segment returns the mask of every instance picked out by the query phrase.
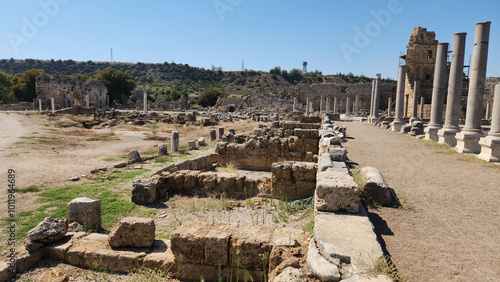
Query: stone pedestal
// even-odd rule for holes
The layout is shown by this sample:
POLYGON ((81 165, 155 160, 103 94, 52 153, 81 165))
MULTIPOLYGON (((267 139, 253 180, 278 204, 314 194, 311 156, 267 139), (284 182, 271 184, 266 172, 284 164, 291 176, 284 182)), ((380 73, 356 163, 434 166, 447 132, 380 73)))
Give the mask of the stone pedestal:
POLYGON ((209 138, 210 142, 214 142, 217 138, 216 137, 216 131, 215 129, 211 129, 209 132, 209 138))
POLYGON ((485 84, 486 78, 486 72, 488 49, 488 45, 490 29, 490 22, 481 22, 476 24, 476 31, 474 43, 473 54, 471 65, 470 80, 467 104, 466 120, 465 125, 461 133, 456 135, 457 141, 457 151, 461 153, 470 153, 479 154, 481 151, 481 147, 479 143, 480 138, 484 136, 481 127, 485 84))
POLYGON ((77 222, 85 227, 95 229, 100 228, 101 222, 101 204, 100 200, 94 200, 86 197, 82 197, 73 199, 67 206, 68 220, 70 222, 77 222))
POLYGON ((179 135, 178 131, 172 131, 171 146, 171 151, 174 152, 178 152, 179 150, 179 135))
POLYGON ((222 137, 224 134, 224 127, 219 127, 218 130, 218 138, 221 139, 222 139, 222 137))
POLYGON ((491 162, 500 163, 500 84, 495 86, 493 106, 492 113, 492 117, 491 128, 487 136, 480 139, 479 144, 481 147, 481 151, 477 158, 491 162))

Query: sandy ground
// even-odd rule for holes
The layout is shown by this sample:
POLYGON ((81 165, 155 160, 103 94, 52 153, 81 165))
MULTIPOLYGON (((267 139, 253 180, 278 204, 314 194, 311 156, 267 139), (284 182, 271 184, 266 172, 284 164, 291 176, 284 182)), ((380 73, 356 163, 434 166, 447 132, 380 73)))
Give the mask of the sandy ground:
POLYGON ((380 170, 388 186, 394 190, 403 203, 407 201, 407 210, 391 208, 370 209, 370 216, 380 236, 381 243, 401 272, 408 273, 411 281, 500 281, 500 212, 497 207, 500 200, 500 169, 484 163, 463 160, 465 155, 436 153, 445 150, 427 146, 408 135, 393 132, 363 123, 353 122, 341 124, 347 125, 347 133, 351 138, 343 146, 348 149, 348 158, 360 166, 373 166, 380 170))

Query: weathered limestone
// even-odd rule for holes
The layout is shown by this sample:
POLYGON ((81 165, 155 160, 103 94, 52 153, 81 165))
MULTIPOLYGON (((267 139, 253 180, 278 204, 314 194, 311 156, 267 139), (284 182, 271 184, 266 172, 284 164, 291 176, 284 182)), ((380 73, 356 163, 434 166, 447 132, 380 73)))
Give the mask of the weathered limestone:
POLYGON ((143 205, 150 204, 154 203, 157 199, 157 182, 150 180, 144 181, 138 180, 133 183, 132 196, 132 202, 139 205, 143 205))
POLYGON ((412 113, 409 124, 410 123, 411 124, 415 121, 419 120, 417 116, 418 103, 419 89, 419 83, 420 82, 416 81, 414 83, 414 94, 412 104, 412 113))
POLYGON ((158 154, 161 155, 168 155, 168 149, 167 144, 162 143, 158 145, 158 154))
POLYGON ((357 95, 355 96, 354 111, 354 115, 357 116, 359 112, 359 109, 360 99, 359 95, 357 95))
POLYGON ((377 72, 376 76, 374 94, 374 99, 373 110, 372 123, 377 122, 379 122, 379 106, 380 96, 381 74, 377 72))
POLYGON ((455 146, 457 142, 455 136, 460 130, 458 125, 460 110, 460 99, 462 88, 464 59, 465 47, 466 33, 456 33, 454 36, 454 40, 452 54, 452 59, 450 69, 449 84, 448 89, 446 110, 445 123, 442 129, 439 129, 437 133, 438 137, 438 142, 450 145, 451 146, 455 146))
POLYGON ((342 171, 329 170, 321 171, 318 171, 316 179, 315 204, 316 211, 327 211, 331 212, 344 211, 352 213, 357 213, 359 208, 359 194, 358 187, 353 178, 349 175, 342 171))
POLYGON ((323 96, 321 96, 320 99, 320 104, 319 113, 322 113, 323 109, 323 96))
POLYGON ((403 115, 405 118, 408 117, 408 112, 409 98, 409 94, 405 94, 405 104, 404 113, 403 115))
POLYGON ((100 228, 101 220, 101 200, 94 200, 86 197, 74 198, 67 206, 68 219, 69 223, 76 222, 84 226, 94 229, 100 228))
POLYGON ((484 135, 481 128, 481 124, 483 113, 484 90, 485 86, 487 61, 489 40, 490 28, 491 22, 481 22, 476 24, 476 31, 473 52, 473 56, 471 64, 470 80, 467 104, 467 108, 465 125, 462 131, 456 135, 457 143, 456 148, 459 153, 470 153, 479 154, 481 151, 481 147, 479 143, 480 138, 484 135))
POLYGON ((362 167, 361 172, 365 176, 367 180, 365 184, 361 189, 365 195, 370 201, 381 204, 390 204, 392 199, 390 191, 381 174, 379 170, 373 167, 362 167))
POLYGON ((132 163, 138 163, 142 162, 142 159, 138 151, 137 150, 133 150, 127 154, 128 158, 128 160, 132 163))
POLYGON ((309 107, 310 109, 309 101, 309 97, 307 97, 306 102, 306 116, 309 116, 309 107))
POLYGON ((500 162, 500 84, 495 86, 492 115, 491 127, 489 132, 487 136, 480 139, 479 143, 481 147, 481 151, 477 158, 491 162, 498 163, 500 162))
POLYGON ((350 115, 350 98, 348 98, 350 97, 346 98, 346 112, 345 110, 346 116, 348 116, 350 115))
POLYGON ((154 242, 155 232, 155 224, 153 219, 149 218, 128 217, 120 220, 117 227, 114 228, 109 235, 109 244, 112 248, 125 247, 146 247, 148 248, 152 246, 154 242))
POLYGON ((398 79, 396 97, 395 119, 394 120, 391 125, 391 131, 397 132, 401 132, 401 128, 403 127, 405 123, 403 119, 403 111, 404 89, 406 73, 406 67, 405 65, 401 65, 400 67, 399 65, 398 79))
POLYGON ((368 121, 371 122, 372 117, 373 119, 374 112, 375 90, 376 84, 376 80, 372 80, 372 87, 370 103, 370 110, 368 118, 368 121))
POLYGON ((179 135, 178 131, 172 131, 171 144, 171 151, 174 152, 178 152, 179 150, 179 135))
POLYGON ((36 227, 28 232, 28 238, 33 241, 38 241, 42 243, 50 243, 59 240, 64 237, 67 231, 68 227, 68 221, 65 219, 58 219, 49 217, 45 217, 43 221, 39 223, 36 227))
POLYGON ((324 258, 319 252, 314 239, 311 239, 309 245, 307 257, 307 262, 309 266, 317 278, 321 281, 340 281, 341 276, 337 265, 331 263, 324 258))
POLYGON ((206 141, 204 137, 198 137, 196 141, 197 146, 202 147, 207 146, 207 145, 206 141))
POLYGON ((330 99, 328 96, 326 99, 326 105, 325 109, 326 107, 325 111, 327 115, 328 114, 330 113, 330 99))
POLYGON ((195 140, 188 140, 187 145, 188 143, 188 149, 191 150, 195 150, 197 149, 196 142, 195 140))
POLYGON ((425 98, 423 97, 421 97, 420 102, 420 112, 419 116, 420 120, 423 120, 424 116, 424 110, 425 98))
POLYGON ((278 198, 280 197, 286 197, 291 200, 294 200, 313 196, 316 186, 316 167, 314 163, 310 162, 276 162, 272 164, 271 172, 272 170, 272 178, 271 191, 272 195, 278 198))
POLYGON ((326 259, 332 263, 338 265, 344 263, 356 265, 362 261, 369 262, 373 262, 384 255, 379 243, 373 226, 361 205, 360 214, 345 214, 335 213, 317 212, 315 216, 315 223, 313 235, 319 249, 326 259))
POLYGON ((392 113, 392 97, 389 97, 388 100, 387 116, 389 118, 391 117, 392 113))
POLYGON ((335 96, 334 99, 334 114, 338 114, 338 97, 335 96))
POLYGON ((210 129, 209 134, 209 141, 212 142, 216 141, 217 137, 216 139, 216 130, 214 129, 210 129))
POLYGON ((218 130, 218 138, 219 140, 222 139, 222 138, 224 134, 224 127, 219 127, 218 130))

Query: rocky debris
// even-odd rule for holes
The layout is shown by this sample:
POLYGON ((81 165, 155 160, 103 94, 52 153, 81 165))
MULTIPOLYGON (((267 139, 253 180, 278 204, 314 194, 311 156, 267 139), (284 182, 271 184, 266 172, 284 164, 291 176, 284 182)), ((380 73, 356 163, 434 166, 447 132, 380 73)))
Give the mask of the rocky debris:
POLYGON ((361 189, 365 195, 364 196, 371 202, 382 204, 390 204, 392 200, 391 192, 390 191, 381 174, 379 170, 373 167, 363 167, 360 172, 366 177, 367 181, 361 189))
POLYGON ((197 141, 197 145, 200 147, 207 146, 207 145, 206 141, 204 137, 198 137, 197 141))
POLYGON ((49 269, 45 271, 37 278, 36 282, 44 282, 48 281, 55 282, 64 282, 69 281, 68 277, 65 273, 58 269, 49 269))
POLYGON ((67 206, 68 219, 69 223, 76 222, 84 226, 92 229, 96 229, 100 228, 101 222, 101 204, 100 200, 94 200, 86 197, 74 198, 67 206))
POLYGON ((188 140, 188 149, 191 150, 195 150, 197 149, 196 145, 196 141, 194 140, 188 140))
POLYGON ((126 162, 123 162, 119 163, 113 166, 115 168, 122 168, 127 166, 129 164, 126 162))
POLYGON ((84 229, 84 227, 80 224, 77 222, 73 222, 69 224, 68 228, 68 232, 76 232, 83 231, 84 229))
POLYGON ((158 154, 161 155, 168 155, 168 149, 167 144, 163 143, 162 143, 158 145, 158 154))
POLYGON ((72 181, 79 181, 80 179, 80 177, 78 176, 74 176, 76 177, 71 177, 67 180, 72 181))
POLYGON ((306 276, 298 269, 293 267, 287 267, 272 281, 275 282, 301 282, 306 280, 306 276))
POLYGON ((311 239, 309 245, 309 250, 307 256, 307 262, 309 266, 313 272, 316 278, 317 278, 321 281, 340 281, 341 276, 337 265, 330 262, 325 259, 320 253, 315 244, 314 239, 311 239))
POLYGON ((125 247, 150 247, 153 245, 155 236, 155 224, 153 219, 149 218, 128 217, 120 220, 117 227, 114 228, 109 235, 109 244, 112 248, 125 247))
POLYGON ((424 134, 424 123, 421 121, 414 121, 410 126, 409 134, 413 136, 422 135, 424 134))
POLYGON ((330 148, 329 151, 330 156, 332 161, 334 161, 345 162, 347 159, 347 150, 344 148, 330 148))
POLYGON ((152 179, 144 181, 138 180, 133 182, 132 197, 132 202, 139 205, 143 205, 150 204, 154 203, 157 199, 157 181, 151 180, 152 179))
POLYGON ((358 213, 359 205, 359 192, 358 187, 352 176, 340 171, 327 170, 322 172, 318 170, 315 195, 315 207, 317 211, 327 211, 331 212, 344 211, 352 213, 358 213))
POLYGON ((68 229, 68 221, 65 219, 58 219, 49 217, 45 217, 43 221, 39 223, 36 227, 28 232, 28 238, 32 241, 37 241, 45 244, 57 241, 64 237, 68 229))
POLYGON ((127 154, 129 162, 132 163, 137 163, 142 162, 141 156, 137 150, 133 150, 135 151, 132 151, 127 154))
POLYGON ((28 239, 25 240, 24 245, 27 251, 32 252, 30 251, 34 251, 38 249, 39 249, 44 246, 44 244, 38 241, 33 241, 28 238, 28 239))

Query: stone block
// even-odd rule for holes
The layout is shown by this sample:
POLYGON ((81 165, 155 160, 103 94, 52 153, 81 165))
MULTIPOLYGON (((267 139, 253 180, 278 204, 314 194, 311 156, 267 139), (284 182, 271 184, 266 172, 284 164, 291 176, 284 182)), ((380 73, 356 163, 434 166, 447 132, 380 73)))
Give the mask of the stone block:
POLYGON ((88 251, 90 253, 100 249, 109 249, 108 239, 108 235, 95 233, 92 233, 87 236, 74 242, 72 246, 68 249, 65 260, 70 264, 75 266, 84 267, 89 267, 86 263, 85 259, 85 255, 88 251))
POLYGON ((77 222, 83 226, 94 229, 100 228, 101 222, 101 204, 100 200, 94 200, 86 197, 74 198, 67 206, 68 219, 69 223, 77 222))
POLYGON ((232 229, 235 228, 228 225, 216 225, 210 230, 204 238, 204 264, 211 265, 221 266, 225 266, 229 264, 229 244, 231 239, 232 229))
POLYGON ((263 264, 264 256, 269 256, 272 248, 271 244, 271 240, 273 229, 269 227, 256 225, 258 226, 251 226, 244 228, 241 227, 235 230, 232 235, 229 253, 230 264, 234 267, 240 266, 246 269, 259 270, 263 270, 263 264))
POLYGON ((182 267, 180 272, 173 276, 182 281, 201 281, 201 277, 203 277, 203 281, 218 281, 219 267, 212 265, 197 264, 189 263, 182 263, 182 267))
POLYGON ((307 257, 307 263, 311 269, 315 276, 317 278, 321 281, 340 281, 341 276, 337 265, 330 262, 325 259, 320 253, 316 246, 314 239, 311 239, 309 245, 307 257))
POLYGON ((185 222, 180 226, 173 232, 171 234, 171 248, 174 255, 178 258, 182 253, 183 261, 189 263, 198 264, 202 264, 204 261, 204 239, 212 227, 210 224, 201 222, 185 222))
POLYGON ((49 217, 45 217, 43 221, 39 223, 36 227, 28 232, 28 238, 33 241, 38 241, 44 243, 50 243, 59 240, 64 237, 68 229, 68 221, 65 219, 57 219, 49 217))
POLYGON ((317 179, 315 197, 315 208, 319 211, 328 211, 332 212, 341 211, 345 211, 353 213, 357 213, 359 208, 359 193, 357 185, 352 177, 348 174, 336 171, 317 172, 317 179))
POLYGON ((21 273, 27 270, 32 267, 39 262, 42 258, 42 253, 40 249, 32 252, 29 252, 25 249, 23 248, 16 251, 16 269, 17 273, 21 273))
POLYGON ((330 148, 329 151, 330 156, 332 161, 345 162, 347 159, 347 150, 344 148, 330 148))
POLYGON ((332 167, 327 169, 326 171, 336 171, 341 172, 347 174, 349 174, 349 171, 345 162, 332 161, 332 167))
POLYGON ((290 247, 296 247, 300 246, 300 242, 305 234, 303 230, 299 229, 289 228, 278 228, 273 231, 273 233, 271 239, 271 245, 274 247, 283 247, 281 246, 290 247))
POLYGON ((128 217, 120 220, 117 226, 113 229, 109 235, 109 244, 112 248, 125 247, 150 247, 154 244, 155 230, 155 224, 153 219, 149 218, 128 217))
POLYGON ((191 150, 195 150, 197 149, 196 145, 196 141, 194 140, 188 140, 188 149, 191 150))
POLYGON ((323 172, 330 168, 332 168, 332 161, 329 153, 324 153, 320 155, 318 159, 318 170, 319 172, 323 172))
POLYGON ((127 251, 123 250, 98 249, 92 252, 86 252, 85 256, 85 260, 87 267, 102 269, 109 271, 125 272, 134 270, 142 265, 142 259, 146 256, 146 252, 142 251, 140 249, 127 251))
POLYGON ((158 145, 158 154, 161 155, 168 155, 168 148, 166 144, 164 143, 162 143, 158 145))
POLYGON ((73 244, 74 241, 86 236, 86 232, 68 233, 63 239, 58 241, 51 244, 46 245, 42 250, 43 257, 46 258, 57 259, 63 261, 66 259, 66 255, 68 251, 73 244))
POLYGON ((157 181, 151 180, 144 181, 138 180, 133 182, 132 197, 132 202, 139 205, 143 205, 150 204, 155 202, 157 198, 157 181))
POLYGON ((14 277, 15 273, 11 272, 11 267, 7 262, 3 261, 1 261, 0 264, 0 281, 7 281, 13 277, 14 277))
POLYGON ((143 267, 154 270, 169 271, 173 270, 172 268, 175 264, 175 258, 171 250, 170 244, 170 240, 155 240, 152 248, 151 252, 146 255, 143 259, 143 267))
POLYGON ((294 180, 299 181, 309 181, 316 182, 316 177, 317 169, 315 163, 309 162, 294 162, 292 165, 292 176, 294 180))
POLYGON ((132 163, 138 162, 142 162, 142 159, 138 151, 137 150, 133 150, 135 151, 132 151, 127 154, 128 158, 128 160, 132 163))
POLYGON ((315 216, 315 223, 313 235, 319 249, 326 259, 333 263, 343 263, 356 265, 362 261, 370 263, 375 261, 384 255, 376 235, 372 224, 362 209, 360 214, 345 214, 335 213, 317 212, 315 216))

